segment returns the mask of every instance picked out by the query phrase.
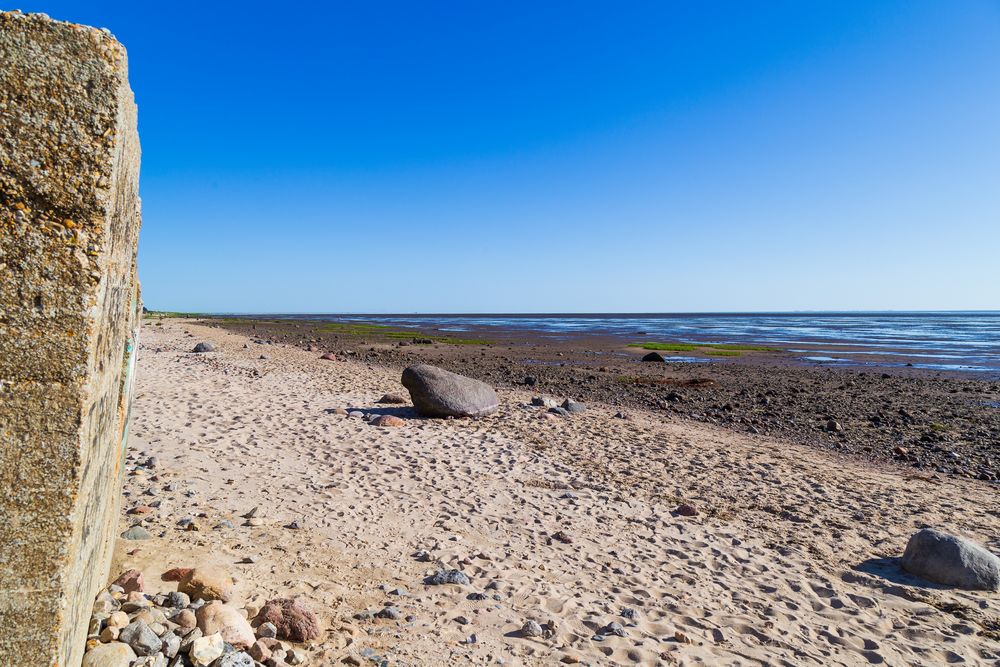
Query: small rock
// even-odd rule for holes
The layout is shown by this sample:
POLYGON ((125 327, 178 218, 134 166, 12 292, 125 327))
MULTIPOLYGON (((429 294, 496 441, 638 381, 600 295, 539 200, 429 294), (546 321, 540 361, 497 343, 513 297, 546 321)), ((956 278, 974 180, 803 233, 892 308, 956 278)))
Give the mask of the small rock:
POLYGON ((615 635, 621 637, 626 637, 627 634, 623 626, 619 623, 615 621, 611 621, 602 631, 602 634, 607 635, 615 635))
POLYGON ((567 398, 563 403, 561 407, 570 414, 576 414, 585 412, 587 408, 586 404, 567 398))
POLYGON ((527 638, 539 638, 543 636, 543 630, 540 624, 534 620, 527 620, 522 626, 520 632, 521 636, 527 638))
POLYGON ((271 651, 267 644, 258 640, 250 648, 248 652, 251 657, 258 662, 263 663, 267 661, 271 656, 271 651))
POLYGON ((397 620, 402 618, 402 613, 396 606, 387 606, 374 614, 377 617, 392 620, 397 620))
POLYGON ((841 424, 835 420, 831 419, 826 424, 825 430, 829 432, 840 432, 844 429, 841 424))
POLYGON ((193 353, 199 353, 214 352, 216 348, 213 344, 206 342, 199 342, 193 349, 193 353))
POLYGON ((189 649, 188 656, 193 667, 207 667, 217 659, 223 655, 225 648, 225 643, 221 635, 217 633, 212 635, 199 637, 192 642, 189 649))
POLYGON ((124 643, 115 641, 99 645, 86 652, 83 658, 82 667, 129 667, 136 658, 136 654, 131 647, 124 643))
POLYGON ((237 608, 217 601, 214 601, 198 609, 196 614, 197 626, 202 632, 206 636, 218 633, 226 643, 238 648, 247 648, 255 642, 254 632, 250 624, 237 608))
POLYGON ((151 536, 146 529, 139 525, 134 525, 122 533, 121 532, 121 537, 128 540, 144 540, 151 539, 151 536))
POLYGON ((405 404, 409 401, 401 394, 397 393, 385 393, 376 403, 387 404, 405 404))
POLYGON ((199 567, 189 571, 178 583, 178 590, 189 595, 192 599, 219 600, 227 602, 233 598, 235 585, 232 579, 224 570, 213 567, 199 567))
POLYGON ((254 659, 248 653, 241 651, 226 653, 213 663, 211 667, 254 667, 254 659))
POLYGON ((424 582, 430 585, 443 585, 448 584, 469 585, 471 582, 467 575, 456 569, 441 570, 428 577, 424 582))
POLYGON ((646 362, 654 362, 665 363, 666 359, 659 353, 654 351, 649 353, 642 357, 641 361, 646 362))
POLYGON ((120 586, 126 594, 135 591, 143 592, 144 588, 144 582, 142 572, 136 569, 131 569, 124 572, 114 581, 114 585, 120 586))
POLYGON ((268 601, 256 616, 254 622, 258 626, 268 623, 274 624, 276 637, 290 641, 301 642, 313 640, 319 636, 319 623, 315 614, 298 598, 281 598, 268 601))
POLYGON ((119 637, 120 641, 127 644, 134 650, 137 655, 144 656, 151 655, 160 651, 162 643, 158 636, 150 629, 146 623, 140 620, 134 620, 125 627, 120 630, 119 637))
POLYGON ((697 509, 692 505, 685 503, 681 503, 675 510, 676 514, 687 517, 695 516, 699 513, 697 509))

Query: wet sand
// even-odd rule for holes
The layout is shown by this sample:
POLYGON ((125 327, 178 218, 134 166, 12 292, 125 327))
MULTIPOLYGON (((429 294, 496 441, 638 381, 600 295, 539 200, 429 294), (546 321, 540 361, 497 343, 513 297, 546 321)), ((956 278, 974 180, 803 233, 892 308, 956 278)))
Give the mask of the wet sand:
MULTIPOLYGON (((294 345, 256 344, 248 336, 178 320, 166 320, 143 329, 123 512, 156 498, 161 505, 144 519, 153 540, 118 543, 114 572, 135 566, 147 573, 147 590, 171 588, 153 575, 172 567, 217 563, 237 575, 239 596, 252 605, 274 596, 302 595, 321 617, 325 632, 308 650, 309 664, 375 664, 365 656, 378 655, 400 665, 490 664, 543 665, 577 661, 596 665, 669 664, 750 665, 993 664, 1000 659, 1000 595, 939 589, 901 573, 895 560, 910 534, 926 524, 970 536, 1000 551, 996 487, 990 483, 926 473, 714 423, 700 423, 665 410, 629 407, 627 419, 614 418, 618 406, 594 400, 586 413, 560 420, 526 406, 534 392, 563 396, 547 378, 537 388, 500 388, 500 411, 480 420, 417 419, 408 406, 377 405, 380 395, 401 389, 395 356, 412 350, 354 344, 345 361, 327 361, 294 345), (337 407, 400 415, 406 426, 385 429, 333 412, 337 407), (471 585, 427 586, 423 577, 441 567, 461 569, 471 585), (389 602, 402 611, 400 620, 356 618, 389 602), (533 619, 550 631, 547 637, 523 638, 518 629, 533 619), (257 505, 263 526, 245 526, 239 516, 257 505), (197 356, 189 351, 199 341, 215 342, 218 351, 197 356), (158 458, 154 474, 131 464, 150 455, 158 458), (200 530, 182 531, 176 521, 194 516, 200 530), (696 517, 676 514, 681 502, 697 508, 696 517), (611 622, 622 624, 624 638, 603 629, 611 622), (235 526, 215 528, 226 518, 235 526), (413 556, 424 549, 427 563, 413 556)), ((588 383, 570 383, 577 399, 588 383)), ((123 514, 123 529, 137 519, 123 514)))

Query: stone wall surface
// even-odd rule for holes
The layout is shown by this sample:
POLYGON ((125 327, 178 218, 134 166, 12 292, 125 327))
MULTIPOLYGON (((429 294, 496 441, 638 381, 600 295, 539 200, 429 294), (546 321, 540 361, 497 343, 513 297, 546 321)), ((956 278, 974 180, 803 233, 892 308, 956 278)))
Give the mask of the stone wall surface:
POLYGON ((140 217, 138 193, 139 150, 134 99, 128 84, 126 50, 106 31, 54 21, 44 16, 0 12, 0 527, 0 665, 76 667, 81 662, 93 598, 106 580, 117 525, 130 392, 140 312, 136 254, 140 217))

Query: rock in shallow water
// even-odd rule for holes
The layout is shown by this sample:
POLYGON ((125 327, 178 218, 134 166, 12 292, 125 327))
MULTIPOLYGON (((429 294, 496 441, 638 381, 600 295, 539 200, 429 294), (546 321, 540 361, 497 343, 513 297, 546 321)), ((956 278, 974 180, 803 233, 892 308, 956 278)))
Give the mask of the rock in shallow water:
POLYGON ((1000 590, 1000 558, 973 541, 925 527, 910 538, 903 555, 901 565, 909 573, 932 582, 966 589, 995 591, 1000 590))
POLYGON ((657 352, 650 352, 641 358, 642 362, 655 362, 664 363, 666 360, 662 355, 657 352))
POLYGON ((447 371, 424 363, 405 369, 402 375, 402 383, 408 390, 417 412, 426 417, 481 417, 495 412, 499 408, 498 398, 493 388, 483 382, 447 371))

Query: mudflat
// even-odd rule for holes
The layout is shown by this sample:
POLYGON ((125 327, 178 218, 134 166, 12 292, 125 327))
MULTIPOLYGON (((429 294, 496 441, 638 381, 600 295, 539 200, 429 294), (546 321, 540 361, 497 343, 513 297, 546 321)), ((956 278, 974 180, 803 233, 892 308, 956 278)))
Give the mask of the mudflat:
POLYGON ((409 353, 413 345, 375 355, 355 344, 342 360, 322 359, 320 345, 305 349, 183 320, 167 319, 144 327, 121 525, 145 524, 150 540, 118 540, 113 574, 134 567, 146 573, 147 592, 169 591, 174 585, 155 576, 171 568, 215 565, 233 574, 240 603, 254 607, 273 597, 299 596, 318 614, 323 627, 319 639, 304 647, 308 664, 474 664, 547 665, 578 662, 597 665, 668 664, 748 665, 993 664, 1000 658, 1000 594, 939 587, 903 573, 898 562, 909 536, 924 525, 971 537, 997 552, 1000 520, 994 483, 878 462, 725 424, 701 423, 660 408, 627 407, 591 399, 587 383, 548 383, 531 388, 498 384, 499 410, 480 419, 421 419, 409 405, 377 403, 385 393, 404 393, 394 355, 409 353), (529 403, 536 393, 589 400, 586 411, 561 418, 529 403), (429 583, 435 573, 460 570, 470 583, 429 583), (349 413, 398 416, 403 422, 367 419, 349 413), (214 352, 191 353, 200 341, 214 344, 214 352), (399 612, 374 616, 388 604, 399 612), (239 518, 256 507, 253 523, 239 518), (193 518, 198 531, 177 524, 193 518), (141 504, 144 515, 126 513, 141 504))

